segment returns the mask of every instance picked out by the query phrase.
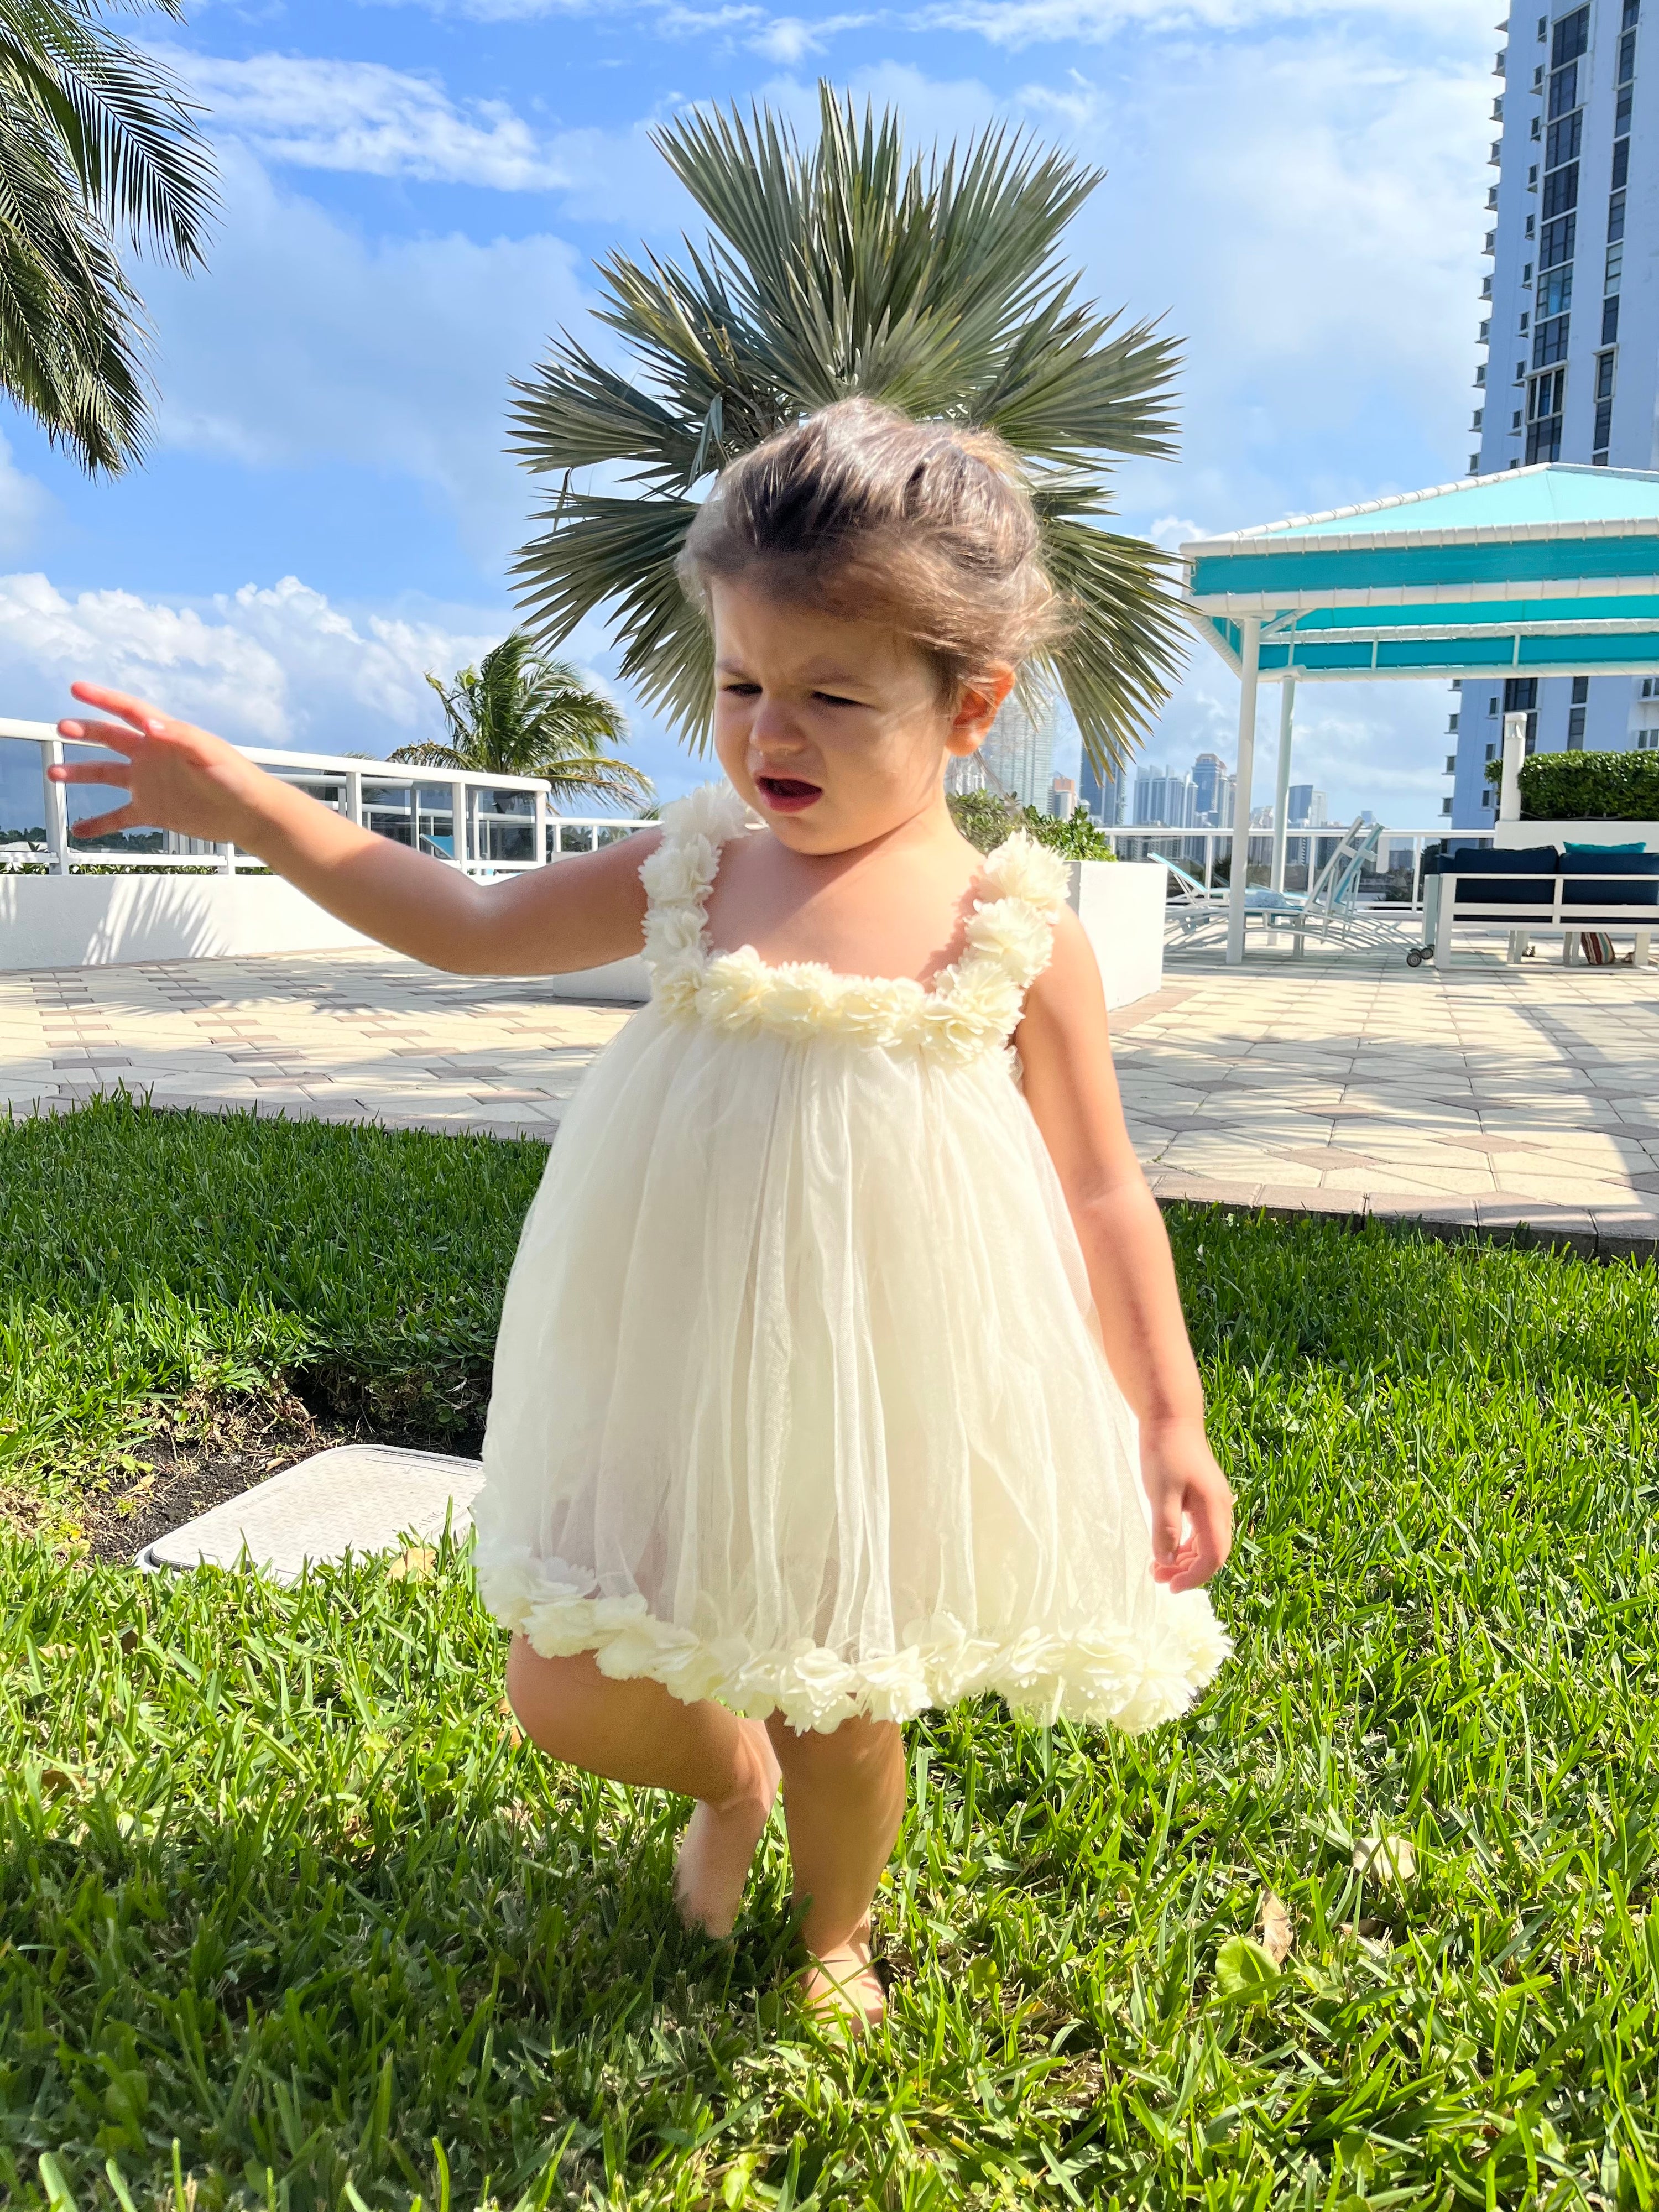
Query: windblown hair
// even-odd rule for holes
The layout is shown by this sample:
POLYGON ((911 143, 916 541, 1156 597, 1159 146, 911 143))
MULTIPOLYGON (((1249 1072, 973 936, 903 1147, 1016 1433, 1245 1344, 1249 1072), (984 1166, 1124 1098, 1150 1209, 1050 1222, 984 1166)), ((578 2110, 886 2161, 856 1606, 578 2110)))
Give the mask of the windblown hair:
POLYGON ((690 529, 678 564, 687 593, 707 607, 710 582, 742 577, 789 601, 816 605, 844 617, 888 622, 933 658, 948 694, 999 661, 1014 665, 1056 641, 1066 627, 1063 605, 1042 562, 1038 524, 1018 457, 994 432, 914 420, 864 398, 848 398, 770 436, 725 468, 690 529))

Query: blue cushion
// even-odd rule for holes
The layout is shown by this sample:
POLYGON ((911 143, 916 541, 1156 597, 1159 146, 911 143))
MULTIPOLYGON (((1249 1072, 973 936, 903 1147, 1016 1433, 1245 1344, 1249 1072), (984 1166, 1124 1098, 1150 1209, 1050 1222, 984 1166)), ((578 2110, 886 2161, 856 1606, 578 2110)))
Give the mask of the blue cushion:
POLYGON ((1461 874, 1507 874, 1554 875, 1559 862, 1556 847, 1548 845, 1536 848, 1506 850, 1477 848, 1462 851, 1445 858, 1442 871, 1461 874))
POLYGON ((1645 852, 1645 845, 1640 842, 1600 845, 1590 843, 1578 843, 1569 841, 1565 842, 1563 849, 1568 854, 1584 853, 1641 854, 1645 852))
POLYGON ((1469 849, 1443 858, 1440 872, 1458 878, 1456 896, 1461 903, 1499 906, 1549 906, 1553 902, 1559 855, 1553 845, 1510 851, 1469 849))
POLYGON ((1603 848, 1598 850, 1569 848, 1561 866, 1564 876, 1604 878, 1569 884, 1564 887, 1563 906, 1659 906, 1659 855, 1603 848), (1631 878, 1643 879, 1635 883, 1615 880, 1631 878))

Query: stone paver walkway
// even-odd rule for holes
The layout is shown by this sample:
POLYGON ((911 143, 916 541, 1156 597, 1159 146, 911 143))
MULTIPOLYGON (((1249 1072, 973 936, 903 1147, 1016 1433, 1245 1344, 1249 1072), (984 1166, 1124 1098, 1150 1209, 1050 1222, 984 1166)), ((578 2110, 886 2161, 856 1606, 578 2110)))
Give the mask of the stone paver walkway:
MULTIPOLYGON (((1115 1017, 1120 1079, 1138 1148, 1158 1195, 1304 1211, 1418 1216, 1437 1226, 1510 1231, 1522 1221, 1588 1250, 1659 1251, 1659 969, 1565 968, 1540 957, 1513 969, 1488 956, 1446 970, 1407 970, 1398 955, 1259 958, 1238 971, 1188 957, 1170 964, 1165 990, 1115 1017)), ((0 975, 0 1101, 15 1113, 58 1110, 122 1083, 165 1105, 247 1109, 429 1129, 550 1136, 580 1074, 628 1012, 552 1000, 544 983, 449 977, 388 955, 346 952, 0 975)))
POLYGON ((580 1074, 630 1011, 557 1001, 537 981, 454 977, 386 953, 326 952, 0 975, 0 1103, 16 1112, 56 1109, 122 1085, 165 1106, 230 1107, 400 1127, 550 1136, 580 1074))
POLYGON ((1119 1016, 1118 1064, 1129 1121, 1151 1182, 1161 1198, 1420 1218, 1437 1227, 1510 1231, 1523 1222, 1584 1250, 1659 1252, 1659 969, 1564 967, 1541 956, 1512 968, 1492 956, 1443 970, 1408 970, 1398 955, 1291 963, 1282 956, 1232 971, 1212 962, 1170 963, 1164 990, 1119 1016))

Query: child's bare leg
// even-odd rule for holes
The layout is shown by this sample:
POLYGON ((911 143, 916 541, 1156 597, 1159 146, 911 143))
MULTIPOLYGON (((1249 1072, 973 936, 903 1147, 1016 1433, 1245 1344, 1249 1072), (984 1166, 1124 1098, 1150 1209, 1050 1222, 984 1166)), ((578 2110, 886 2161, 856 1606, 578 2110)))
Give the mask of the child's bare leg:
POLYGON ((652 1680, 613 1680, 600 1673, 592 1653, 544 1659, 520 1635, 511 1644, 507 1669, 507 1694, 526 1734, 549 1756, 624 1784, 668 1790, 698 1801, 676 1861, 676 1897, 683 1917, 716 1937, 730 1934, 740 1905, 747 1874, 776 1792, 780 1771, 763 1724, 741 1718, 713 1700, 684 1705, 652 1680))
POLYGON ((767 1724, 781 1769, 795 1899, 807 1901, 800 1934, 814 1961, 803 1979, 804 1994, 813 2008, 877 2019, 884 2008, 881 1985, 869 1966, 869 1909, 897 1835, 906 1801, 906 1773, 902 1732, 895 1723, 857 1717, 827 1733, 797 1733, 775 1715, 767 1724))

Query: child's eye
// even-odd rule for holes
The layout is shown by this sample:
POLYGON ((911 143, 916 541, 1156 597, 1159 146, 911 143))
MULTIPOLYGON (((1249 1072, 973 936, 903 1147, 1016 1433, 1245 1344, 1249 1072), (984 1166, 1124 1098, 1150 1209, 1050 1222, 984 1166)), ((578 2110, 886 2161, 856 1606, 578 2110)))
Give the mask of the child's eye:
POLYGON ((818 700, 833 706, 841 707, 859 705, 858 702, 842 696, 831 694, 824 691, 818 691, 812 696, 818 700))
POLYGON ((735 696, 757 696, 761 689, 757 684, 738 681, 726 683, 720 687, 725 692, 735 696))

